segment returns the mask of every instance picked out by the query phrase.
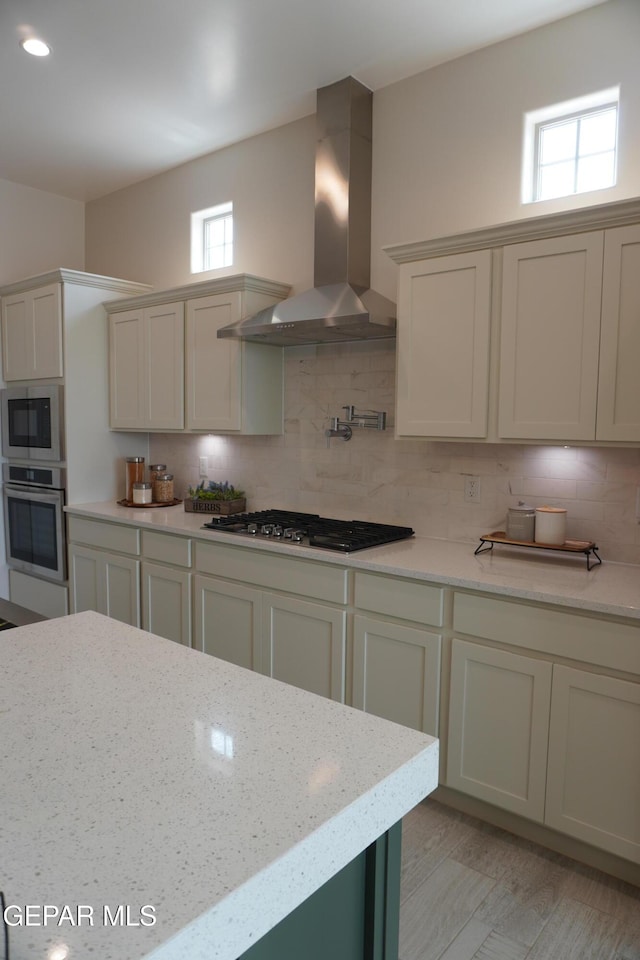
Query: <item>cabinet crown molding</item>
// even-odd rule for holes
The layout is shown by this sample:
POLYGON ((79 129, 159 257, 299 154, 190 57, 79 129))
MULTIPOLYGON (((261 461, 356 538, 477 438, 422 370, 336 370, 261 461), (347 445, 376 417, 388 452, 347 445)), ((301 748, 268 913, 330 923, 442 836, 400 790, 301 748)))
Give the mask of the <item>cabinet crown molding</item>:
POLYGON ((63 268, 59 268, 42 274, 26 278, 0 287, 0 297, 28 291, 55 283, 73 283, 79 285, 111 290, 118 293, 134 295, 143 294, 151 290, 151 286, 130 281, 63 268))
POLYGON ((400 264, 457 253, 470 252, 510 244, 632 224, 640 221, 640 197, 613 203, 587 207, 509 222, 445 237, 386 246, 382 248, 393 261, 400 264))
POLYGON ((243 273, 231 276, 193 283, 165 290, 146 292, 132 298, 108 302, 103 305, 108 314, 112 314, 142 307, 149 307, 219 294, 238 292, 247 292, 261 294, 284 300, 289 295, 291 288, 288 284, 243 273))

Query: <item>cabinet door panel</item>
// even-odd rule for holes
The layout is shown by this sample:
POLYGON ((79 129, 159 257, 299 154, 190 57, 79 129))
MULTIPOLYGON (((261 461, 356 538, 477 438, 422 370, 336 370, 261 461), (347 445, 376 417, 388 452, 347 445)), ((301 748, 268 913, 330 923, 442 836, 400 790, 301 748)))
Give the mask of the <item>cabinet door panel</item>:
POLYGON ((549 826, 640 864, 640 684, 620 680, 562 666, 554 666, 549 753, 549 770, 545 821, 549 826))
POLYGON ((353 706, 434 736, 438 736, 438 724, 441 639, 439 635, 402 625, 356 616, 354 622, 353 706))
POLYGON ((181 302, 145 309, 146 334, 148 338, 145 354, 147 391, 145 405, 150 429, 182 429, 184 425, 184 308, 181 302))
POLYGON ((485 437, 487 432, 491 258, 491 251, 481 251, 401 266, 398 312, 397 428, 398 435, 473 437, 485 437))
POLYGON ((140 626, 140 591, 139 586, 140 562, 131 558, 105 554, 102 560, 102 587, 104 591, 100 611, 112 618, 134 626, 140 626))
POLYGON ((146 415, 144 389, 145 366, 144 361, 145 340, 143 312, 133 310, 111 315, 109 319, 109 327, 110 425, 111 429, 142 428, 146 425, 146 415))
POLYGON ((550 663, 454 639, 452 649, 447 782, 449 786, 511 811, 541 822, 544 814, 547 750, 552 667, 550 663))
POLYGON ((260 652, 262 595, 258 590, 205 576, 195 575, 194 580, 194 620, 195 624, 194 645, 197 649, 248 669, 261 670, 260 652))
POLYGON ((72 613, 77 613, 89 610, 99 611, 100 553, 89 548, 81 547, 72 544, 69 549, 70 608, 72 613))
POLYGON ((61 300, 59 284, 52 284, 26 293, 16 294, 3 298, 2 313, 3 367, 5 380, 43 379, 63 377, 61 300))
POLYGON ((595 430, 602 274, 603 233, 597 232, 510 245, 504 248, 501 333, 499 404, 499 433, 500 437, 572 440, 595 439, 595 430))
POLYGON ((188 572, 142 561, 142 628, 163 637, 190 646, 191 642, 191 577, 188 572))
POLYGON ((597 426, 596 438, 601 440, 640 441, 640 304, 640 224, 606 231, 605 239, 597 426))
POLYGON ((346 612, 305 601, 265 594, 263 598, 263 655, 262 672, 267 675, 323 696, 342 702, 345 698, 346 612))
POLYGON ((188 301, 186 323, 187 363, 187 429, 229 430, 236 431, 241 430, 241 343, 233 340, 218 340, 217 330, 239 318, 240 310, 240 293, 223 294, 188 301))

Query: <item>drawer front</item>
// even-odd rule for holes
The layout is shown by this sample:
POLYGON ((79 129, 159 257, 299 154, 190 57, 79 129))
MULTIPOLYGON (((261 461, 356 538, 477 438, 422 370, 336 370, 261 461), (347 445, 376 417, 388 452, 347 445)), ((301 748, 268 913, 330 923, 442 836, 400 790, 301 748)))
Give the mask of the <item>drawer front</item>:
POLYGON ((426 624, 431 624, 439 626, 443 625, 444 593, 443 589, 415 581, 409 581, 386 576, 357 572, 355 576, 355 606, 360 609, 376 612, 384 615, 426 624))
POLYGON ((595 617, 583 616, 523 604, 456 592, 454 596, 454 631, 541 652, 640 675, 640 626, 629 625, 595 617))
POLYGON ((224 546, 217 544, 196 542, 195 565, 198 571, 271 589, 340 604, 347 604, 347 569, 331 565, 273 554, 261 553, 251 548, 237 548, 224 546))
POLYGON ((135 555, 140 555, 140 531, 134 527, 121 525, 109 522, 96 521, 82 517, 68 516, 68 530, 70 542, 82 543, 91 546, 108 550, 135 555))
POLYGON ((185 537, 173 536, 152 531, 142 530, 142 553, 145 558, 177 566, 192 567, 192 541, 185 537))

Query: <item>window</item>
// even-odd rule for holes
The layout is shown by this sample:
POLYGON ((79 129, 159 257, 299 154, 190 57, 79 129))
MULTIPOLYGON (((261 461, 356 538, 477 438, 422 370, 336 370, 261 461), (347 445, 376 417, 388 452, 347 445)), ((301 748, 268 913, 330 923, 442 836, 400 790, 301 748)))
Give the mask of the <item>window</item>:
POLYGON ((207 209, 192 213, 191 218, 191 272, 195 273, 217 269, 233 265, 233 204, 228 202, 207 209))
POLYGON ((525 121, 525 160, 523 176, 523 202, 547 200, 610 187, 616 184, 618 108, 619 90, 607 90, 569 103, 561 104, 528 114, 525 121))

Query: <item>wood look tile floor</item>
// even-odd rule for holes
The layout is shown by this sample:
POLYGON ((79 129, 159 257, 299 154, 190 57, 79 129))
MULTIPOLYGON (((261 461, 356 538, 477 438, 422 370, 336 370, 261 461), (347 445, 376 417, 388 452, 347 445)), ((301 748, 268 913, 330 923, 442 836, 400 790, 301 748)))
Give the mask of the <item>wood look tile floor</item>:
POLYGON ((403 821, 403 845, 400 924, 400 960, 640 960, 640 889, 428 799, 411 812, 403 821))

